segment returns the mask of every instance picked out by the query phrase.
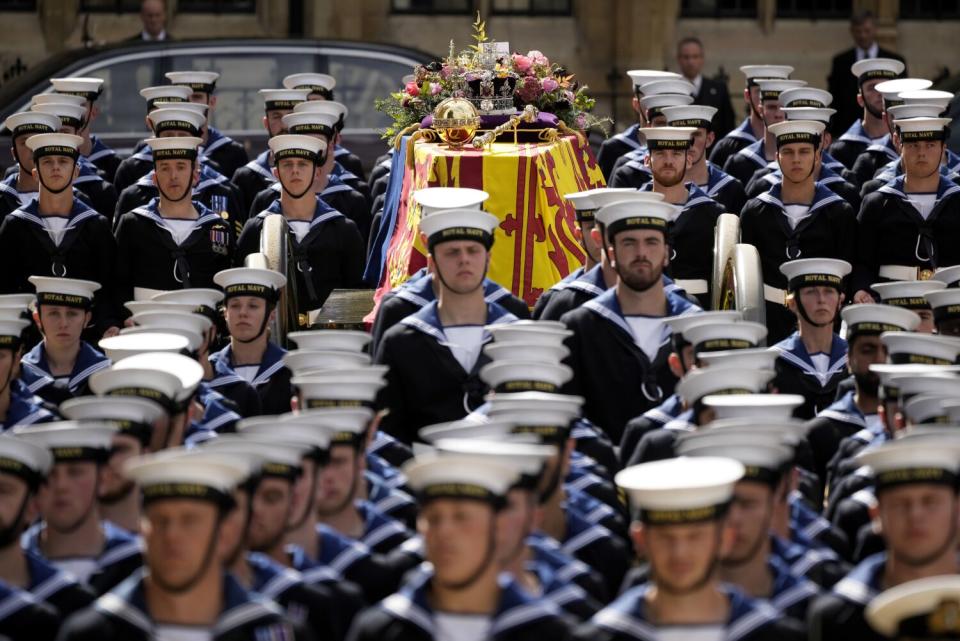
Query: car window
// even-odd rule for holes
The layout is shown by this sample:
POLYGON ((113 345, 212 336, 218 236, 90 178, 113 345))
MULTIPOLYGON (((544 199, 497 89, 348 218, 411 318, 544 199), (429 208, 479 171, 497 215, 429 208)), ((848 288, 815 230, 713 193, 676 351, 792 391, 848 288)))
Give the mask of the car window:
POLYGON ((338 79, 334 97, 345 104, 350 110, 347 124, 349 128, 378 129, 386 128, 390 123, 389 117, 374 108, 375 101, 399 90, 402 78, 413 70, 410 64, 375 58, 363 57, 346 53, 331 55, 328 60, 329 67, 326 72, 338 79))
POLYGON ((146 109, 144 102, 138 93, 139 89, 159 83, 156 58, 139 58, 137 59, 122 59, 113 64, 92 71, 87 75, 104 79, 104 89, 97 103, 100 113, 93 129, 99 132, 147 132, 145 121, 146 109))

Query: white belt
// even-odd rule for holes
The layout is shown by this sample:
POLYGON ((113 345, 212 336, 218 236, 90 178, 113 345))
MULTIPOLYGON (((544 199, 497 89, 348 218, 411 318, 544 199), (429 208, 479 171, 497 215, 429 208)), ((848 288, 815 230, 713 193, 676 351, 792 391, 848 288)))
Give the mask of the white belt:
POLYGON ((676 285, 682 289, 687 293, 693 295, 704 294, 708 293, 708 284, 706 280, 702 279, 679 279, 674 281, 676 285))
POLYGON ((162 290, 140 287, 134 287, 134 301, 146 301, 151 300, 154 296, 165 292, 167 290, 162 290))
POLYGON ((774 304, 786 305, 786 296, 787 294, 786 290, 781 289, 764 284, 763 287, 765 300, 774 304))
POLYGON ((884 265, 879 268, 879 276, 883 279, 904 281, 925 280, 930 280, 933 276, 934 270, 928 268, 897 265, 884 265))

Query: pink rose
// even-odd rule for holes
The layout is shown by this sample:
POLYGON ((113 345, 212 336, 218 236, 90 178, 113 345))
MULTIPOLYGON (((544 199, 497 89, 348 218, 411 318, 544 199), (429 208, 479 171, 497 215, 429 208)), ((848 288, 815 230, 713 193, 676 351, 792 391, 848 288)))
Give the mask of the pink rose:
POLYGON ((555 79, 551 77, 546 77, 542 79, 541 84, 543 91, 549 93, 555 91, 559 87, 559 83, 555 79))
POLYGON ((430 93, 435 96, 441 93, 442 88, 440 83, 430 83, 430 93))
POLYGON ((587 122, 587 118, 585 114, 581 113, 576 116, 575 122, 577 128, 582 130, 586 128, 587 122))
POLYGON ((517 94, 524 103, 533 103, 538 99, 542 92, 540 83, 536 78, 528 76, 524 78, 517 88, 517 94))
POLYGON ((518 54, 513 54, 513 63, 514 67, 518 73, 525 75, 531 71, 532 65, 532 61, 528 57, 518 54))
POLYGON ((533 50, 528 52, 526 57, 529 58, 534 65, 543 66, 549 66, 550 63, 547 57, 541 52, 537 50, 533 50))
POLYGON ((420 89, 417 83, 413 81, 406 83, 405 91, 409 95, 414 96, 418 96, 420 93, 420 89))
POLYGON ((442 65, 440 73, 442 79, 448 79, 452 72, 451 68, 447 65, 442 65))

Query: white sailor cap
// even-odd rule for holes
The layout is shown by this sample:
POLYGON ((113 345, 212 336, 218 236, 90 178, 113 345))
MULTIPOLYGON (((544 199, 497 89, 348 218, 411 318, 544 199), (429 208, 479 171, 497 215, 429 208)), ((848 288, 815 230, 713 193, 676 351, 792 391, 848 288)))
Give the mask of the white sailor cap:
POLYGON ((481 190, 469 188, 441 187, 431 187, 417 190, 412 193, 412 198, 421 208, 421 216, 425 217, 438 211, 456 209, 473 209, 480 210, 483 204, 489 197, 488 193, 481 190))
POLYGON ((356 330, 333 330, 326 329, 320 330, 291 332, 286 337, 295 342, 300 349, 345 351, 362 352, 371 340, 371 335, 367 332, 356 330))
POLYGON ((324 100, 320 101, 308 101, 300 103, 294 107, 294 112, 310 112, 330 114, 335 117, 337 129, 342 130, 349 113, 348 108, 342 103, 330 100, 324 100))
POLYGON ((684 150, 689 148, 691 144, 693 135, 697 132, 695 127, 671 127, 652 127, 643 129, 643 134, 646 139, 648 148, 651 152, 657 150, 668 149, 666 150, 675 149, 684 150))
POLYGON ((46 93, 44 94, 38 94, 31 97, 31 107, 35 105, 50 104, 71 104, 81 107, 85 107, 87 100, 80 96, 55 93, 46 93))
POLYGON ((657 80, 678 79, 682 79, 681 74, 675 72, 656 70, 637 69, 639 70, 630 70, 626 72, 632 83, 636 92, 640 92, 640 88, 644 85, 657 80))
POLYGON ((261 416, 243 419, 237 423, 237 430, 239 434, 259 439, 268 438, 278 443, 294 445, 305 449, 303 456, 323 460, 330 447, 330 431, 314 420, 310 420, 301 414, 285 414, 280 416, 261 416))
POLYGON ((812 120, 787 120, 767 126, 768 131, 775 136, 778 149, 787 144, 800 143, 807 143, 819 147, 825 127, 823 122, 812 120))
POLYGON ((593 193, 598 189, 591 189, 583 191, 564 194, 563 198, 569 202, 574 207, 578 220, 585 220, 592 221, 594 218, 593 214, 598 207, 592 197, 593 193))
POLYGON ((690 82, 684 78, 670 78, 654 80, 646 83, 639 87, 639 92, 646 97, 666 94, 687 95, 692 97, 696 90, 695 86, 690 82))
POLYGON ((163 85, 144 88, 139 93, 147 102, 148 112, 154 109, 154 104, 158 101, 182 103, 188 102, 190 97, 193 93, 190 87, 175 85, 163 85))
POLYGON ((181 131, 189 133, 193 137, 198 137, 206 122, 206 117, 192 110, 177 106, 157 108, 150 113, 147 118, 153 129, 155 136, 159 137, 161 133, 168 131, 181 131))
POLYGON ((434 453, 416 456, 401 468, 408 480, 408 486, 418 495, 421 505, 435 499, 461 499, 485 501, 493 504, 495 508, 503 507, 507 491, 520 479, 520 473, 516 468, 492 460, 487 456, 465 455, 456 454, 440 455, 434 453))
POLYGON ((794 410, 805 402, 803 396, 795 394, 780 394, 756 393, 757 394, 725 395, 707 395, 702 398, 701 402, 715 411, 716 420, 733 419, 755 419, 776 418, 787 419, 791 417, 794 410))
POLYGON ((666 117, 668 126, 679 127, 689 127, 700 128, 711 130, 713 119, 718 110, 716 107, 704 105, 685 105, 667 106, 662 108, 662 113, 666 117))
POLYGON ((386 383, 384 379, 385 366, 370 366, 361 368, 353 368, 328 371, 311 372, 307 375, 295 376, 290 380, 303 399, 302 405, 305 409, 335 407, 359 407, 373 402, 378 392, 386 383))
MULTIPOLYGON (((949 422, 949 412, 943 403, 958 400, 958 395, 949 395, 920 393, 910 397, 903 405, 903 411, 912 425, 949 422)), ((957 381, 957 392, 960 393, 960 381, 957 381)))
POLYGON ((249 477, 251 469, 249 459, 223 453, 195 449, 191 450, 171 450, 139 457, 127 461, 124 465, 124 475, 140 487, 145 505, 158 500, 171 499, 178 500, 187 499, 211 502, 224 508, 233 506, 232 492, 249 477))
POLYGON ((864 612, 867 623, 878 633, 886 637, 900 639, 960 639, 960 577, 953 575, 943 575, 911 580, 884 591, 870 600, 864 612))
POLYGON ((51 452, 46 446, 10 434, 0 435, 0 472, 12 475, 22 479, 30 488, 35 488, 48 473, 53 464, 53 458, 51 452))
POLYGON ((100 78, 88 77, 74 77, 70 78, 51 78, 50 81, 55 92, 59 94, 79 96, 91 102, 95 101, 102 92, 104 80, 100 78))
POLYGON ((165 371, 156 371, 148 369, 119 369, 115 366, 110 368, 93 373, 89 380, 90 389, 99 397, 107 397, 112 396, 142 398, 157 404, 170 414, 175 414, 184 409, 177 404, 177 397, 183 393, 179 377, 165 371))
POLYGON ((920 324, 921 320, 918 314, 908 309, 887 304, 858 304, 847 306, 841 310, 841 316, 847 327, 847 340, 849 341, 858 334, 871 334, 878 335, 884 332, 899 331, 911 332, 920 324))
POLYGON ((664 202, 633 200, 623 200, 602 206, 596 213, 596 220, 605 227, 605 233, 607 240, 611 239, 619 232, 638 229, 648 229, 662 231, 666 236, 669 224, 675 217, 679 209, 675 205, 664 202))
POLYGON ((287 89, 260 89, 258 93, 264 101, 264 107, 265 111, 281 110, 293 110, 297 105, 305 102, 309 93, 307 90, 287 89))
POLYGON ((933 85, 931 80, 916 78, 898 78, 879 83, 875 86, 875 90, 882 94, 884 101, 884 107, 886 108, 906 103, 899 95, 906 92, 927 89, 933 85))
POLYGON ((924 280, 922 281, 894 281, 874 284, 870 286, 879 295, 883 304, 913 310, 931 308, 925 296, 927 293, 946 289, 946 284, 937 280, 924 280))
POLYGON ((843 279, 852 269, 851 264, 843 260, 824 258, 810 258, 790 261, 784 263, 780 266, 780 270, 786 277, 788 281, 788 291, 796 292, 798 288, 814 286, 827 286, 841 289, 843 279))
MULTIPOLYGON (((198 362, 181 354, 154 352, 147 352, 131 356, 118 363, 115 363, 111 369, 116 370, 139 370, 143 369, 174 375, 179 381, 180 390, 176 395, 175 401, 181 402, 189 400, 193 395, 203 376, 203 369, 198 362)), ((129 338, 140 338, 148 334, 133 335, 129 338)))
POLYGON ((518 485, 531 490, 536 488, 545 463, 551 457, 557 454, 556 447, 531 443, 523 443, 499 440, 494 440, 455 438, 444 438, 433 441, 432 449, 440 456, 462 455, 487 459, 514 468, 520 475, 518 485))
POLYGON ((892 106, 887 110, 891 117, 896 121, 903 121, 918 118, 939 118, 944 109, 934 104, 907 104, 892 106))
POLYGON ((640 191, 636 189, 628 188, 599 188, 592 196, 594 203, 598 209, 610 204, 621 202, 648 203, 652 202, 656 203, 663 202, 664 198, 662 194, 650 191, 640 191))
POLYGON ((564 445, 570 436, 571 424, 579 415, 579 410, 568 405, 540 403, 531 403, 528 407, 505 406, 495 403, 496 395, 490 400, 489 416, 492 421, 505 421, 513 423, 512 434, 528 435, 536 438, 538 442, 553 445, 564 445))
POLYGON ((960 396, 960 378, 953 372, 926 372, 928 373, 894 374, 887 376, 881 376, 881 381, 897 390, 901 401, 905 402, 914 396, 922 394, 928 395, 932 394, 947 397, 955 397, 960 396))
POLYGON ((149 138, 144 141, 151 149, 154 164, 166 160, 183 160, 196 161, 202 141, 199 137, 190 136, 188 137, 161 137, 149 138))
POLYGON ((275 270, 246 267, 239 267, 220 271, 215 274, 213 279, 215 283, 223 289, 225 299, 237 296, 254 296, 263 298, 269 301, 275 301, 279 295, 279 290, 286 286, 286 277, 275 270))
POLYGON ((214 93, 216 82, 220 77, 220 73, 209 71, 174 71, 165 73, 165 77, 169 80, 172 85, 176 85, 189 87, 194 92, 210 94, 214 93))
POLYGON ((573 373, 570 367, 561 364, 544 362, 511 360, 505 360, 489 363, 482 367, 479 373, 481 380, 486 383, 497 393, 510 392, 537 391, 554 393, 573 377, 573 373))
POLYGON ((721 368, 746 368, 762 370, 774 368, 774 364, 778 356, 778 352, 764 347, 750 349, 730 350, 711 352, 704 352, 698 355, 697 359, 702 367, 706 366, 714 369, 721 368))
POLYGON ((199 314, 168 311, 148 311, 134 314, 131 319, 135 324, 147 328, 155 328, 160 331, 164 331, 172 329, 188 330, 203 337, 214 323, 208 318, 199 314))
POLYGON ((682 338, 684 333, 691 327, 702 324, 732 322, 740 321, 743 317, 741 312, 737 310, 715 310, 700 313, 669 317, 663 318, 663 323, 670 328, 674 336, 682 338))
POLYGON ((327 148, 327 143, 323 140, 312 136, 301 134, 280 134, 269 139, 268 145, 273 155, 274 164, 278 165, 281 160, 288 158, 300 158, 320 163, 327 148))
MULTIPOLYGON (((179 305, 190 305, 195 313, 202 313, 210 317, 215 316, 218 304, 224 300, 223 291, 207 288, 187 288, 187 289, 167 291, 155 294, 150 301, 157 303, 175 303, 179 305)), ((139 311, 151 311, 148 309, 143 309, 139 311)))
POLYGON ((894 364, 914 364, 947 365, 955 364, 960 353, 960 338, 907 332, 886 332, 881 335, 881 339, 887 348, 890 362, 894 364))
POLYGON ((900 76, 903 72, 905 68, 904 63, 899 60, 887 58, 870 58, 855 62, 851 67, 851 73, 858 78, 859 83, 862 84, 868 80, 877 79, 891 80, 900 76))
POLYGON ((708 368, 695 369, 686 373, 676 386, 675 392, 689 407, 699 402, 704 396, 721 394, 728 395, 738 395, 755 394, 765 390, 767 385, 773 378, 775 374, 773 370, 721 369, 708 368))
POLYGON ((312 449, 305 443, 295 443, 283 442, 247 431, 236 434, 219 434, 214 438, 204 441, 200 450, 205 452, 246 457, 256 461, 256 474, 267 477, 277 477, 292 481, 300 474, 303 457, 312 449))
POLYGON ((694 346, 694 352, 698 355, 703 352, 708 352, 754 348, 762 344, 767 335, 767 329, 765 325, 758 323, 746 321, 725 322, 719 321, 689 325, 683 334, 683 339, 694 346))
POLYGON ((911 118, 893 121, 901 142, 905 143, 932 140, 944 140, 949 126, 951 122, 950 118, 928 117, 924 118, 911 118))
POLYGON ((32 151, 35 161, 44 156, 65 156, 77 159, 79 155, 79 147, 82 143, 82 138, 71 134, 52 133, 33 135, 26 139, 26 145, 32 151))
POLYGON ((10 131, 13 138, 23 135, 32 135, 58 132, 61 126, 61 122, 58 116, 34 111, 27 111, 14 114, 6 118, 3 125, 10 131))
POLYGON ((715 456, 728 458, 740 462, 744 467, 745 471, 741 481, 759 482, 776 487, 781 479, 786 467, 793 461, 794 453, 790 448, 770 440, 763 441, 752 435, 723 430, 708 430, 708 431, 683 434, 677 443, 676 452, 678 456, 699 457, 708 457, 715 456))
POLYGON ((109 455, 112 447, 112 438, 118 430, 117 426, 101 421, 58 421, 36 425, 25 425, 14 428, 13 434, 17 437, 49 450, 53 457, 54 462, 87 461, 104 462, 109 455))
POLYGON ((473 241, 481 243, 488 249, 492 246, 494 238, 494 232, 500 222, 497 217, 482 211, 471 209, 452 209, 435 212, 420 219, 420 230, 427 238, 427 244, 430 251, 439 243, 453 241, 473 241))
POLYGON ((20 347, 22 341, 21 336, 24 329, 33 323, 23 318, 10 318, 8 319, 0 318, 0 349, 11 349, 15 351, 20 347))
POLYGON ((918 440, 896 440, 888 441, 876 447, 865 449, 854 457, 859 464, 871 467, 878 492, 888 488, 911 483, 926 483, 945 484, 956 488, 960 469, 960 442, 947 439, 939 440, 934 438, 918 440))
POLYGON ((956 288, 960 287, 960 265, 953 266, 939 268, 934 272, 933 279, 945 283, 948 288, 956 288))
POLYGON ((572 335, 572 331, 558 321, 531 320, 525 319, 511 323, 500 323, 485 326, 485 330, 491 334, 496 341, 509 342, 522 342, 539 345, 561 345, 566 338, 572 335))
POLYGON ((152 433, 153 424, 165 415, 164 408, 156 402, 145 398, 129 396, 101 397, 85 396, 66 400, 59 407, 60 413, 67 419, 81 421, 97 420, 110 422, 118 427, 118 434, 127 434, 147 444, 152 433))
POLYGON ((145 353, 156 352, 174 353, 178 354, 189 349, 190 345, 189 339, 178 334, 170 333, 157 329, 151 332, 132 334, 122 334, 101 339, 98 343, 99 348, 115 363, 132 356, 145 353))
POLYGON ((814 121, 822 123, 828 125, 832 117, 836 113, 836 109, 828 108, 798 107, 782 108, 787 121, 814 121))
POLYGON ((924 296, 932 309, 935 322, 940 323, 947 320, 954 320, 960 318, 960 288, 950 288, 925 293, 924 296))
POLYGON ((760 80, 777 79, 788 79, 790 75, 794 70, 794 67, 787 65, 746 65, 738 67, 744 75, 748 86, 755 84, 760 80))
POLYGON ((897 386, 901 380, 911 377, 931 377, 935 378, 950 377, 960 372, 960 365, 909 364, 899 364, 883 363, 881 364, 871 364, 868 370, 878 375, 887 401, 897 400, 899 393, 897 386), (896 386, 893 381, 897 381, 896 386))
POLYGON ((575 417, 579 416, 584 400, 581 396, 542 392, 528 391, 529 392, 501 393, 490 396, 490 406, 508 412, 513 410, 542 407, 553 408, 575 417))
POLYGON ((129 301, 123 304, 131 314, 153 311, 176 312, 194 312, 194 306, 188 303, 182 303, 151 300, 144 301, 129 301))
POLYGON ((336 116, 332 114, 310 111, 294 111, 283 116, 282 121, 284 126, 290 134, 299 134, 317 136, 323 136, 328 139, 333 139, 338 122, 336 116))
POLYGON ((86 114, 86 109, 82 106, 64 102, 53 102, 49 103, 37 104, 31 106, 32 111, 54 115, 60 118, 61 126, 66 126, 78 128, 82 125, 86 114))
POLYGON ((485 345, 482 351, 494 361, 517 360, 539 361, 559 364, 565 358, 570 354, 569 349, 563 345, 557 345, 533 344, 520 341, 495 341, 485 345))
POLYGON ((91 306, 95 292, 101 288, 100 284, 92 281, 66 278, 31 276, 27 279, 36 288, 36 295, 37 305, 53 305, 75 307, 86 309, 91 306))
POLYGON ((800 80, 774 79, 762 79, 757 81, 760 91, 760 101, 779 101, 782 93, 787 90, 806 86, 807 82, 800 80))
POLYGON ((459 420, 430 425, 420 429, 417 436, 427 443, 434 443, 442 439, 464 439, 486 441, 511 442, 519 442, 531 444, 539 444, 540 439, 533 435, 527 434, 514 434, 514 429, 517 425, 514 421, 499 418, 495 419, 487 417, 484 421, 475 420, 469 417, 459 420))
POLYGON ((333 96, 333 90, 336 85, 336 79, 331 75, 319 73, 298 73, 289 75, 284 78, 282 83, 285 88, 292 89, 307 89, 312 94, 316 93, 320 95, 325 99, 330 100, 333 96))
POLYGON ((369 407, 319 407, 304 410, 294 415, 297 421, 319 426, 326 430, 330 437, 331 445, 347 443, 361 445, 373 415, 373 410, 369 407))
POLYGON ((925 90, 906 91, 900 93, 900 98, 904 100, 906 105, 914 106, 921 105, 926 105, 939 107, 942 113, 946 109, 955 96, 953 93, 946 91, 927 89, 925 90))
POLYGON ((811 87, 798 87, 785 90, 781 93, 779 100, 784 108, 797 108, 801 107, 820 108, 826 108, 831 105, 833 98, 831 93, 822 89, 811 87))
POLYGON ((710 423, 708 432, 725 432, 745 434, 756 434, 758 441, 778 443, 795 448, 805 439, 808 429, 806 421, 790 417, 783 417, 770 414, 760 417, 741 417, 717 419, 710 423))
POLYGON ((29 307, 17 304, 5 303, 0 302, 0 320, 28 320, 33 317, 29 307))
POLYGON ((640 520, 649 525, 665 525, 702 522, 721 518, 733 495, 735 484, 743 477, 745 470, 743 464, 732 459, 719 457, 680 457, 630 466, 615 475, 615 484, 626 491, 632 507, 640 510, 640 520))
POLYGON ((285 366, 296 376, 304 374, 310 371, 334 370, 364 366, 371 363, 370 356, 364 352, 356 351, 345 351, 298 349, 287 352, 282 359, 285 366))
MULTIPOLYGON (((662 110, 669 107, 690 105, 693 101, 693 97, 685 94, 658 94, 656 95, 644 96, 640 101, 640 105, 645 113, 648 120, 652 120, 660 116, 664 115, 662 110)), ((645 135, 648 129, 645 129, 640 132, 645 135)))

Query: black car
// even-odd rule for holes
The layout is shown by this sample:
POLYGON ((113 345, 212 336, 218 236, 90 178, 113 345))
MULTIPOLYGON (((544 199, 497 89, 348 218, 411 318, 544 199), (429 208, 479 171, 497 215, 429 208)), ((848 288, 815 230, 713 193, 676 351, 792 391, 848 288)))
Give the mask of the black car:
MULTIPOLYGON (((245 145, 251 158, 266 148, 266 134, 262 124, 263 102, 257 92, 263 88, 281 88, 284 76, 302 72, 322 72, 336 77, 335 98, 350 109, 343 143, 362 159, 367 167, 387 148, 379 132, 389 124, 388 117, 374 109, 375 100, 400 89, 402 76, 410 73, 415 65, 428 63, 434 58, 425 52, 395 46, 343 41, 278 39, 210 39, 157 42, 129 42, 69 51, 51 57, 0 89, 0 123, 11 114, 28 109, 32 95, 52 91, 48 78, 76 76, 105 78, 104 92, 98 102, 101 113, 91 130, 124 156, 130 153, 138 141, 147 136, 145 102, 138 93, 143 87, 166 84, 165 72, 176 70, 210 70, 222 74, 217 84, 217 104, 210 123, 245 145)), ((0 163, 10 163, 9 136, 0 137, 0 163)))

